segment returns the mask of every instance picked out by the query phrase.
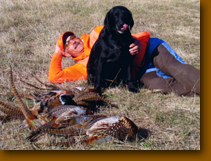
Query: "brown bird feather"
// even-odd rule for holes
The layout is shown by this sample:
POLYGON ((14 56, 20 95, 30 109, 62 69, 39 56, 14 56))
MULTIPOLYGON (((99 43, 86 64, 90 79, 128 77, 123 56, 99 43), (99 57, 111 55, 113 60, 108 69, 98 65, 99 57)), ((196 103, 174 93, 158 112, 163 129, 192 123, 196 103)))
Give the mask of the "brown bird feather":
POLYGON ((0 112, 1 110, 4 114, 10 118, 14 118, 24 120, 25 118, 21 110, 17 108, 10 105, 3 103, 5 102, 0 101, 0 112))
POLYGON ((33 115, 31 111, 25 106, 18 93, 14 85, 13 78, 13 76, 12 67, 10 71, 10 76, 11 86, 16 97, 20 105, 20 109, 22 112, 28 125, 28 127, 32 129, 35 128, 35 122, 33 120, 37 119, 37 117, 33 115))

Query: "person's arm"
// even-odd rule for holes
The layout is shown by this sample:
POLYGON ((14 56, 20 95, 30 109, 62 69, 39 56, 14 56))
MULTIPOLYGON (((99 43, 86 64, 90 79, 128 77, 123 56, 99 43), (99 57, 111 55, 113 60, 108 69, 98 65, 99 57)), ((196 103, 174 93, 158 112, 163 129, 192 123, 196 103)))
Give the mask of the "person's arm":
POLYGON ((80 63, 77 63, 71 66, 64 69, 63 70, 61 65, 62 59, 62 55, 57 53, 54 53, 52 58, 51 61, 49 69, 49 77, 48 77, 50 82, 55 83, 62 83, 68 81, 72 81, 81 79, 85 79, 87 78, 86 67, 86 66, 80 63))

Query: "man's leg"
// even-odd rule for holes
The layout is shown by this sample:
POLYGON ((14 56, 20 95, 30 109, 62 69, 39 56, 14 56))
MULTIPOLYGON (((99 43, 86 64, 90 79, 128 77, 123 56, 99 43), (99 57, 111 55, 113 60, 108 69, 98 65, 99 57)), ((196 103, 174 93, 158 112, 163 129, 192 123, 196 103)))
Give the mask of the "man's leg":
POLYGON ((173 77, 164 79, 165 78, 161 77, 156 74, 156 71, 152 71, 154 72, 145 73, 141 78, 141 82, 145 85, 145 87, 151 90, 158 89, 160 89, 162 93, 166 93, 165 94, 173 92, 179 95, 189 96, 193 96, 194 94, 194 92, 193 92, 188 89, 184 88, 184 86, 175 79, 173 77))
POLYGON ((155 71, 152 75, 152 72, 144 74, 141 79, 141 82, 144 83, 147 88, 152 89, 163 89, 164 93, 168 93, 172 91, 180 95, 192 95, 192 93, 196 93, 196 94, 200 95, 200 71, 192 66, 188 64, 184 64, 178 61, 166 48, 166 47, 161 44, 157 47, 155 49, 152 54, 152 59, 153 63, 159 70, 168 75, 174 77, 165 79, 161 77, 158 76, 155 71))
POLYGON ((153 52, 153 56, 152 54, 154 65, 163 72, 170 76, 171 76, 184 86, 184 88, 196 93, 200 95, 200 71, 192 66, 188 64, 184 64, 179 62, 161 43, 153 52))

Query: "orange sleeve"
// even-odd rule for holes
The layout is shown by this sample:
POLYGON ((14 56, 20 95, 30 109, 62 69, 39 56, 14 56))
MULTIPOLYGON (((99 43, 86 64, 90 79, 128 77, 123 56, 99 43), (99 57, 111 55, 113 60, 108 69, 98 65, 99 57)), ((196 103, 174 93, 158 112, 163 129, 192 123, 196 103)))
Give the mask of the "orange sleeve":
POLYGON ((147 46, 150 36, 150 33, 148 31, 144 31, 139 33, 133 34, 132 35, 132 36, 139 40, 141 44, 141 49, 138 54, 136 54, 133 60, 133 79, 135 79, 137 71, 139 70, 139 67, 143 66, 145 62, 144 55, 145 57, 145 53, 147 46))
POLYGON ((94 28, 90 34, 90 40, 89 44, 91 48, 92 48, 94 44, 98 38, 101 31, 104 27, 105 26, 98 26, 94 28))
POLYGON ((51 61, 49 69, 49 77, 48 77, 50 82, 57 83, 62 83, 68 81, 72 81, 82 79, 86 79, 87 77, 87 73, 86 66, 81 63, 77 63, 71 66, 64 69, 63 70, 61 65, 62 59, 62 55, 57 53, 54 53, 52 58, 51 61))
POLYGON ((145 53, 147 46, 150 36, 150 33, 148 31, 144 31, 139 33, 133 34, 132 35, 132 36, 138 39, 141 43, 141 51, 137 54, 136 54, 134 59, 133 61, 133 65, 136 67, 141 67, 144 63, 144 61, 143 61, 145 53))

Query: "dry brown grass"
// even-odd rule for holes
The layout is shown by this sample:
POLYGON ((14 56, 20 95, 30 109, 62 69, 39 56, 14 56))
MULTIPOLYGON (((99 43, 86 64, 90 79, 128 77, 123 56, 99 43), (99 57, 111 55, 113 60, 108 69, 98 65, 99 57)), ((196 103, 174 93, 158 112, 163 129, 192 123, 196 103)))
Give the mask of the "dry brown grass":
MULTIPOLYGON (((15 81, 18 91, 23 92, 29 92, 27 88, 17 78, 21 77, 30 82, 36 83, 36 81, 28 77, 27 73, 33 73, 46 83, 48 80, 48 68, 55 46, 59 34, 67 30, 72 30, 79 35, 83 33, 90 33, 93 28, 98 25, 102 25, 106 12, 115 5, 123 5, 130 9, 133 14, 135 23, 132 33, 148 30, 152 36, 158 37, 167 41, 185 61, 200 69, 200 2, 196 0, 140 0, 127 1, 125 0, 104 0, 100 1, 78 0, 18 0, 9 0, 5 1, 0 1, 0 58, 0 100, 12 104, 16 104, 16 102, 8 98, 7 92, 11 91, 9 80, 9 66, 11 65, 16 72, 15 77, 15 81)), ((141 89, 138 94, 129 93, 127 89, 120 87, 108 89, 105 93, 108 98, 119 105, 120 110, 108 109, 102 109, 98 112, 108 115, 115 115, 126 116, 130 118, 140 127, 151 132, 147 138, 143 138, 133 142, 126 142, 122 144, 112 143, 106 143, 98 145, 86 146, 80 145, 68 147, 41 146, 40 149, 53 149, 57 150, 66 149, 70 150, 74 149, 81 150, 118 150, 122 149, 129 150, 139 149, 148 150, 188 150, 192 149, 196 150, 200 150, 200 97, 181 97, 177 96, 173 93, 166 95, 158 93, 153 93, 146 89, 141 89)), ((33 148, 26 139, 30 131, 19 127, 22 121, 16 120, 12 120, 8 122, 0 122, 0 149, 28 150, 33 148)), ((86 81, 77 81, 73 82, 65 83, 61 86, 68 88, 72 86, 79 85, 86 86, 86 81)), ((63 138, 46 135, 41 139, 46 142, 52 141, 57 142, 63 138)), ((70 65, 74 62, 67 59, 63 59, 63 68, 70 65)), ((32 103, 26 102, 30 108, 32 103)))

